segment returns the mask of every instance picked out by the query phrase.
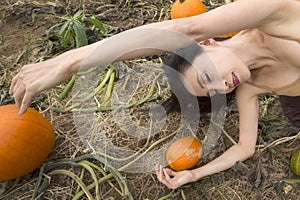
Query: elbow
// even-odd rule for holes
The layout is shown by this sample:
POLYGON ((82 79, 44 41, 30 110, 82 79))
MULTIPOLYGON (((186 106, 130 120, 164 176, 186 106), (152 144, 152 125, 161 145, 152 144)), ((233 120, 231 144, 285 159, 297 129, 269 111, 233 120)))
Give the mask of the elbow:
POLYGON ((252 157, 255 153, 255 147, 254 147, 250 149, 246 152, 246 156, 249 158, 252 157))
POLYGON ((194 21, 196 20, 192 19, 195 17, 189 17, 187 18, 174 20, 175 22, 173 29, 193 39, 198 41, 202 40, 205 36, 204 34, 205 32, 203 28, 199 26, 202 24, 200 23, 195 24, 194 21))
POLYGON ((241 153, 243 154, 244 160, 249 158, 253 156, 255 152, 255 144, 254 146, 252 145, 245 145, 244 143, 244 145, 240 143, 237 144, 239 148, 241 153))

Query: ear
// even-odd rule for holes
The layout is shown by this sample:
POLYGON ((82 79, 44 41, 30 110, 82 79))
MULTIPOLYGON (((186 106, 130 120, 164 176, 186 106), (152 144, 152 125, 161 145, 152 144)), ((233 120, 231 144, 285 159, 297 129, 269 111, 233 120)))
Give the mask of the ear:
POLYGON ((214 39, 210 38, 211 39, 207 39, 199 42, 200 45, 213 46, 218 46, 218 44, 214 39))

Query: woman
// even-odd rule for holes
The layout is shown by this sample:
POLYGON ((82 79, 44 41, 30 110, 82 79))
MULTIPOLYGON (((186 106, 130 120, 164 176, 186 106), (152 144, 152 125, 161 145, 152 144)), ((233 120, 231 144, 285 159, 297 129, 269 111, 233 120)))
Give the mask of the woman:
MULTIPOLYGON (((226 93, 232 95, 232 90, 236 88, 236 98, 239 112, 240 124, 240 136, 238 144, 234 145, 218 158, 206 165, 196 169, 177 172, 170 169, 159 166, 156 171, 159 180, 170 188, 174 189, 186 183, 196 181, 205 176, 222 171, 231 167, 238 161, 242 161, 248 158, 254 153, 256 144, 258 124, 258 95, 265 93, 279 94, 279 100, 282 105, 283 111, 293 124, 300 128, 300 72, 299 68, 295 66, 295 72, 292 68, 291 73, 295 74, 294 79, 292 74, 285 74, 286 70, 291 71, 284 66, 281 68, 281 62, 277 61, 273 64, 269 66, 264 66, 268 59, 274 60, 273 52, 270 57, 263 53, 264 49, 255 53, 264 58, 255 64, 255 69, 251 69, 250 66, 244 66, 236 60, 232 63, 230 59, 235 59, 234 56, 226 55, 226 53, 215 49, 211 52, 209 48, 213 46, 222 48, 226 46, 233 50, 238 49, 237 55, 244 54, 240 49, 241 43, 246 42, 243 37, 249 33, 248 30, 242 32, 230 40, 221 42, 217 42, 212 39, 200 42, 204 50, 194 45, 188 47, 177 51, 167 60, 166 65, 180 72, 183 76, 179 76, 174 79, 169 80, 172 87, 172 83, 178 87, 178 81, 175 79, 182 79, 183 84, 188 91, 197 96, 211 96, 212 99, 219 93, 226 93), (209 56, 214 62, 208 67, 203 67, 203 61, 197 62, 197 58, 203 56, 204 52, 211 55, 209 56), (282 86, 274 87, 270 87, 266 85, 275 85, 276 81, 282 82, 282 86), (229 65, 236 63, 242 65, 236 68, 229 65), (217 73, 214 68, 214 65, 219 67, 217 73), (267 68, 266 75, 262 72, 267 68), (239 88, 234 86, 239 83, 239 88), (247 80, 241 83, 241 79, 247 80), (236 39, 239 41, 237 44, 236 39), (257 80, 260 80, 259 84, 257 80), (275 82, 269 82, 270 80, 275 82)), ((247 36, 253 39, 257 34, 251 34, 247 36)), ((260 59, 257 56, 250 57, 250 60, 260 59)), ((247 51, 252 51, 250 47, 246 44, 247 51)), ((300 51, 295 58, 300 57, 300 51)), ((206 106, 210 103, 205 101, 206 106)), ((253 43, 251 45, 258 45, 253 43)))
POLYGON ((197 169, 177 172, 159 167, 156 172, 159 180, 170 188, 176 188, 186 183, 198 180, 203 177, 229 168, 239 161, 245 160, 254 153, 257 135, 258 113, 258 105, 257 94, 269 92, 278 92, 279 95, 294 96, 300 96, 299 81, 300 69, 300 47, 299 43, 300 29, 300 1, 292 0, 240 0, 218 8, 204 14, 192 17, 161 22, 139 27, 85 47, 69 51, 57 57, 44 62, 24 66, 20 72, 13 78, 10 90, 14 97, 21 114, 25 112, 33 96, 42 91, 65 81, 78 71, 80 67, 85 69, 92 66, 103 66, 112 60, 122 60, 160 53, 164 51, 171 51, 189 46, 190 42, 177 42, 174 38, 170 38, 165 35, 147 34, 147 28, 156 28, 162 30, 171 30, 185 35, 197 41, 202 41, 200 45, 205 45, 204 49, 211 58, 220 71, 222 81, 216 81, 213 74, 207 74, 192 67, 187 69, 183 74, 186 78, 185 84, 194 95, 214 94, 211 92, 229 92, 237 87, 236 94, 238 107, 240 114, 240 137, 239 142, 213 161, 197 169), (208 38, 240 30, 246 30, 224 43, 218 43, 208 38), (123 49, 133 48, 138 49, 115 59, 116 47, 123 49), (143 48, 146 43, 161 43, 161 49, 143 48), (138 38, 134 37, 122 38, 122 35, 131 36, 125 33, 143 33, 142 37, 138 38), (96 48, 97 50, 91 58, 87 60, 87 58, 96 48), (272 88, 282 88, 278 91, 272 91, 272 88), (284 88, 290 83, 291 87, 284 88), (122 44, 125 39, 127 43, 122 44))

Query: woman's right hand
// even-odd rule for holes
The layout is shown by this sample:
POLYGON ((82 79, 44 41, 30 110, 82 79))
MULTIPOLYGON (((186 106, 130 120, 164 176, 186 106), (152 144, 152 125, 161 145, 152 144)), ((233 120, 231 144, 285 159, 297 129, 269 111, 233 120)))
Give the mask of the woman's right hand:
POLYGON ((14 97, 16 104, 19 109, 19 114, 25 113, 30 104, 33 97, 44 90, 48 89, 57 85, 69 79, 72 75, 71 68, 74 62, 70 53, 64 53, 64 54, 43 62, 32 64, 27 65, 23 66, 18 74, 14 76, 12 80, 9 93, 14 97))

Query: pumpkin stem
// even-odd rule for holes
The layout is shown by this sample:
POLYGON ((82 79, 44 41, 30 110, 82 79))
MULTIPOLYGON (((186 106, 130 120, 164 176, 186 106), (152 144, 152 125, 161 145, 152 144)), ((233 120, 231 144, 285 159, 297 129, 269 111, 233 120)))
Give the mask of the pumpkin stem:
POLYGON ((180 3, 182 3, 186 0, 179 0, 180 3))

